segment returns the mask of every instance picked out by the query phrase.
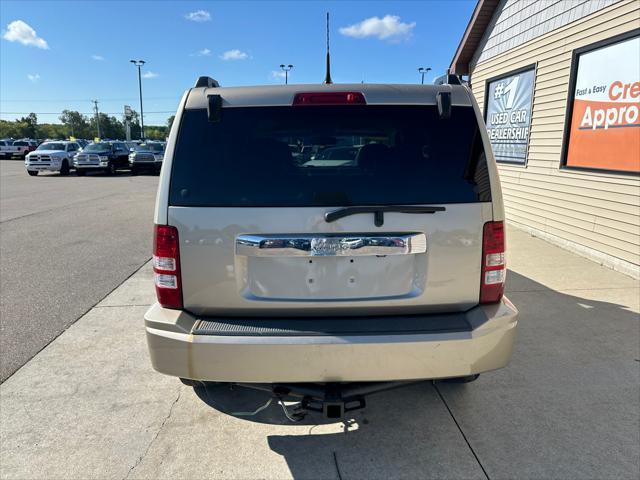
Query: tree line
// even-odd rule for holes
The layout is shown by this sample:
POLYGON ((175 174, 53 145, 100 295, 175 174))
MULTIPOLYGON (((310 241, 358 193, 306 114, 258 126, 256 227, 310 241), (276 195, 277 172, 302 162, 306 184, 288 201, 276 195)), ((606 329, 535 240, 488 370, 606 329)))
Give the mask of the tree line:
MULTIPOLYGON (((14 121, 0 120, 0 138, 62 139, 71 137, 87 139, 92 139, 98 136, 98 130, 95 116, 86 116, 76 111, 64 110, 59 117, 60 123, 38 123, 37 115, 33 113, 14 121)), ((98 118, 101 138, 126 139, 126 129, 124 119, 120 120, 115 117, 100 112, 98 118)), ((145 137, 150 140, 163 140, 167 137, 175 116, 171 116, 163 126, 145 126, 145 137)), ((134 111, 130 123, 131 139, 140 139, 141 130, 138 113, 134 111)))

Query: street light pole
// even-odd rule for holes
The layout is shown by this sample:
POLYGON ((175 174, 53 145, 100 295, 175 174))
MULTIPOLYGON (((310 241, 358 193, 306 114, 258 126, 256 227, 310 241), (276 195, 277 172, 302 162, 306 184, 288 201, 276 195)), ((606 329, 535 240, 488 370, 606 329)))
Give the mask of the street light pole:
POLYGON ((424 78, 425 74, 429 72, 432 69, 429 67, 420 67, 419 66, 418 71, 421 75, 421 84, 424 84, 424 78))
POLYGON ((293 67, 294 66, 290 64, 288 65, 281 64, 280 67, 285 73, 285 84, 288 84, 288 73, 293 67))
POLYGON ((140 107, 140 111, 141 133, 141 140, 144 140, 145 136, 144 135, 144 130, 143 107, 142 97, 141 74, 141 68, 146 62, 143 60, 130 60, 130 62, 137 66, 138 70, 139 89, 140 107))

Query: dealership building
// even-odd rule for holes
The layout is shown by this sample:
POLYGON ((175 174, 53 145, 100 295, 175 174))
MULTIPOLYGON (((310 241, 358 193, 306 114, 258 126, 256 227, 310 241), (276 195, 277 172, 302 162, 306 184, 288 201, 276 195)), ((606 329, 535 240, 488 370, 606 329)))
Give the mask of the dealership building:
POLYGON ((450 66, 451 73, 468 76, 471 88, 483 112, 500 173, 507 218, 515 226, 634 277, 640 276, 640 0, 479 0, 450 66))

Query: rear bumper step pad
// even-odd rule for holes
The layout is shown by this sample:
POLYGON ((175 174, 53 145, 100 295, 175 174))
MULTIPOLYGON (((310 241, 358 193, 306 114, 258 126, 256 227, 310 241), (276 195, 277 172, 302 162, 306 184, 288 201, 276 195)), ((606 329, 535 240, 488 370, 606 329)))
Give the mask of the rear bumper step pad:
POLYGON ((191 332, 194 335, 239 336, 324 336, 347 335, 382 335, 439 333, 471 331, 471 325, 467 322, 464 313, 459 314, 429 315, 414 315, 386 317, 363 317, 275 318, 227 318, 201 319, 196 322, 191 332))

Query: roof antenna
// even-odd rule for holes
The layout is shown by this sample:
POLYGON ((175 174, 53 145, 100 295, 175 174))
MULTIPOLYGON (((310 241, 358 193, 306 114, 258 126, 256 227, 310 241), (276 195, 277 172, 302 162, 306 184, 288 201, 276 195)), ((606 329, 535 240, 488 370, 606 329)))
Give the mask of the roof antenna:
POLYGON ((330 64, 329 41, 329 12, 327 12, 326 17, 326 34, 327 42, 326 65, 326 74, 323 84, 333 84, 330 74, 330 64))

